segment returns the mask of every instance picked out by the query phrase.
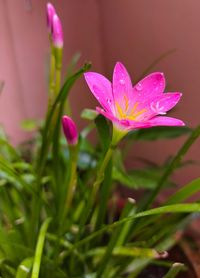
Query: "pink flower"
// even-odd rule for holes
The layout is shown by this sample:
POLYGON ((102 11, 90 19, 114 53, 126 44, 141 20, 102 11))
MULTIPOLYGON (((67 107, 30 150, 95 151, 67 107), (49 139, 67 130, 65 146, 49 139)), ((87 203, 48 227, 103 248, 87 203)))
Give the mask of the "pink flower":
POLYGON ((112 121, 115 127, 125 132, 131 130, 141 128, 147 128, 155 126, 182 126, 185 124, 181 120, 174 118, 163 116, 164 115, 177 104, 180 99, 182 94, 178 92, 168 93, 164 93, 165 85, 165 79, 163 73, 157 72, 148 75, 134 86, 132 84, 129 74, 123 65, 118 62, 115 66, 113 76, 113 81, 112 83, 102 75, 94 72, 88 72, 84 74, 87 83, 91 91, 103 108, 97 107, 96 110, 107 118, 112 121))
POLYGON ((78 134, 76 125, 73 120, 69 117, 65 115, 65 116, 62 117, 62 121, 63 131, 67 140, 69 145, 76 145, 78 141, 78 134))
POLYGON ((52 32, 52 27, 53 17, 56 13, 56 11, 54 7, 51 3, 47 3, 46 9, 47 19, 47 25, 49 33, 50 35, 52 32))
POLYGON ((53 15, 52 28, 52 37, 53 43, 56 48, 63 48, 63 36, 62 25, 60 20, 57 14, 55 14, 53 15))

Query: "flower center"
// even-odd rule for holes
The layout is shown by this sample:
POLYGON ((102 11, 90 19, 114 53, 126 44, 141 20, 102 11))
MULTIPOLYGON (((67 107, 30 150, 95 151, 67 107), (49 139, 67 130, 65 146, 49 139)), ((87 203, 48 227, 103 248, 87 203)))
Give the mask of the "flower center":
POLYGON ((136 121, 139 116, 145 112, 146 112, 146 109, 139 110, 137 109, 139 104, 139 102, 136 102, 131 110, 129 108, 129 100, 127 96, 125 95, 124 94, 123 101, 123 102, 119 104, 117 101, 115 103, 117 115, 120 120, 125 119, 129 120, 133 120, 136 121))

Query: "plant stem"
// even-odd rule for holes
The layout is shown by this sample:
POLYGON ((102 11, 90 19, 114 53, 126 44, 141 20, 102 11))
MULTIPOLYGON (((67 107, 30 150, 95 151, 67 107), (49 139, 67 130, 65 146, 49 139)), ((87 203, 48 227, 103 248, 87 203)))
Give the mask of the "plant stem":
POLYGON ((100 185, 104 179, 104 173, 109 161, 110 161, 111 158, 113 153, 114 148, 111 146, 106 153, 106 154, 98 171, 96 181, 94 182, 92 191, 91 196, 91 203, 93 204, 95 200, 100 185))
POLYGON ((51 220, 51 218, 47 218, 43 224, 42 224, 39 235, 38 240, 36 247, 35 255, 33 264, 33 268, 31 278, 38 278, 39 276, 40 267, 41 263, 42 255, 44 244, 46 233, 51 220))
POLYGON ((50 63, 49 80, 49 104, 47 105, 51 106, 52 104, 54 93, 55 87, 55 83, 54 79, 55 75, 55 61, 54 50, 51 42, 51 48, 50 63))
POLYGON ((70 147, 69 145, 70 155, 71 166, 70 169, 70 176, 66 194, 65 198, 64 207, 60 223, 63 224, 67 215, 72 202, 76 186, 77 179, 77 175, 76 171, 77 169, 78 151, 78 145, 73 146, 72 144, 70 147))
POLYGON ((80 225, 80 229, 77 239, 77 242, 81 236, 82 230, 87 220, 93 205, 95 201, 96 196, 100 185, 104 179, 104 172, 107 165, 111 158, 113 151, 113 147, 109 147, 103 160, 98 171, 96 180, 95 181, 93 185, 91 195, 90 193, 89 199, 86 205, 85 210, 82 217, 80 225))
POLYGON ((56 65, 55 76, 55 92, 56 96, 57 96, 60 90, 61 78, 61 65, 57 66, 56 65))

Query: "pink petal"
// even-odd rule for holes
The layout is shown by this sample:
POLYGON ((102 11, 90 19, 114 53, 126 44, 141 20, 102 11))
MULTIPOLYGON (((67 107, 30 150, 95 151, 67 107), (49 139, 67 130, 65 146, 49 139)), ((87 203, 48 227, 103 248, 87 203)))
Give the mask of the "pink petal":
POLYGON ((153 98, 146 98, 148 99, 144 102, 140 102, 138 106, 138 109, 141 110, 147 110, 139 116, 137 120, 145 121, 157 115, 162 115, 166 114, 166 112, 173 108, 179 101, 182 95, 181 93, 163 93, 153 98))
POLYGON ((151 100, 150 106, 151 110, 157 114, 161 114, 166 112, 173 108, 179 101, 182 95, 181 93, 165 93, 160 96, 156 97, 152 102, 151 100))
POLYGON ((102 75, 94 72, 88 72, 84 74, 84 76, 89 87, 91 91, 95 97, 101 105, 106 111, 110 111, 110 112, 114 111, 113 97, 112 92, 112 86, 110 81, 102 75))
POLYGON ((164 74, 159 72, 156 72, 149 75, 136 84, 133 88, 134 97, 135 97, 137 101, 142 102, 146 101, 147 98, 151 98, 156 96, 159 95, 164 92, 165 86, 165 81, 164 74))
POLYGON ((122 125, 126 125, 126 127, 129 131, 134 129, 145 128, 149 128, 155 126, 183 126, 185 125, 184 122, 178 119, 170 117, 158 116, 146 121, 130 121, 132 120, 123 121, 122 125))
POLYGON ((119 102, 117 103, 123 108, 121 109, 125 109, 127 105, 127 110, 128 108, 128 106, 132 100, 132 83, 129 75, 125 67, 119 62, 117 62, 114 69, 113 76, 113 93, 115 102, 119 102))
POLYGON ((108 119, 112 121, 113 122, 119 122, 119 120, 111 113, 106 111, 99 107, 96 107, 96 111, 104 116, 108 119))
POLYGON ((178 119, 170 117, 160 116, 156 116, 158 117, 155 117, 146 122, 147 125, 149 125, 149 127, 154 126, 184 126, 185 124, 184 122, 178 119))

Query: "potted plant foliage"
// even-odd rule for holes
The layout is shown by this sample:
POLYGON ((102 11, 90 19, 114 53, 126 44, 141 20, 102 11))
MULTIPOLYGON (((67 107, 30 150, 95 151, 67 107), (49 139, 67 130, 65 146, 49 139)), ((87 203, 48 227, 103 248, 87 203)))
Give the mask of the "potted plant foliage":
MULTIPOLYGON (((104 278, 127 277, 174 277, 180 273, 182 278, 189 266, 167 255, 180 239, 180 235, 194 216, 200 212, 200 202, 187 203, 187 199, 200 190, 200 179, 196 179, 176 191, 163 203, 155 204, 156 198, 164 187, 171 185, 170 175, 182 164, 184 156, 190 147, 200 135, 200 126, 194 129, 186 128, 182 120, 169 117, 164 115, 177 104, 181 97, 181 93, 165 93, 165 82, 164 75, 158 72, 149 74, 133 86, 126 68, 119 62, 115 64, 112 83, 101 74, 90 71, 91 64, 87 63, 78 71, 74 71, 61 82, 63 42, 62 25, 54 7, 49 3, 47 7, 47 20, 51 50, 49 80, 49 99, 47 113, 43 122, 34 124, 37 130, 32 141, 17 148, 13 148, 2 131, 0 139, 0 185, 0 217, 1 221, 0 232, 0 276, 21 278, 56 277, 104 278), (148 164, 141 169, 126 170, 123 162, 124 150, 132 141, 179 137, 184 134, 188 136, 184 144, 171 159, 161 166, 148 164), (85 109, 82 113, 82 117, 88 120, 88 125, 79 132, 69 112, 68 94, 71 88, 78 78, 84 77, 89 88, 101 106, 94 110, 85 109), (136 191, 143 189, 141 196, 135 200, 126 192, 126 198, 119 197, 119 185, 136 191), (95 128, 97 131, 98 139, 96 144, 90 142, 88 136, 95 128), (161 274, 151 274, 152 268, 154 273, 156 269, 162 269, 161 274), (123 139, 123 149, 118 145, 123 139)), ((26 122, 26 126, 31 122, 26 122)))

